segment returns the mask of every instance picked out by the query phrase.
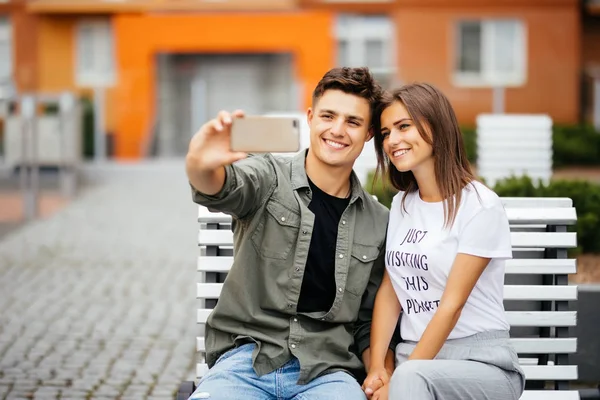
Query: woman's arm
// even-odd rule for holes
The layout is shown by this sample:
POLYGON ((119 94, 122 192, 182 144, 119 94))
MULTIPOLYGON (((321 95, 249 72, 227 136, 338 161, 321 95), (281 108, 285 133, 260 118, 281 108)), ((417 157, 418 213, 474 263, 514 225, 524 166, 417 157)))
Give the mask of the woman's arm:
POLYGON ((424 332, 420 340, 408 360, 419 359, 433 359, 438 353, 458 321, 464 306, 468 298, 479 278, 489 263, 490 259, 462 253, 458 253, 456 257, 451 269, 439 306, 424 332))
POLYGON ((373 318, 371 328, 370 353, 370 369, 376 369, 385 367, 385 361, 390 342, 397 324, 401 310, 401 306, 393 287, 387 271, 384 272, 383 280, 376 296, 373 313, 373 318))
POLYGON ((362 386, 368 398, 385 384, 387 384, 392 373, 394 364, 393 355, 389 348, 390 342, 396 328, 401 310, 401 306, 393 287, 389 276, 386 270, 376 296, 374 305, 371 329, 369 366, 367 368, 368 375, 362 386))

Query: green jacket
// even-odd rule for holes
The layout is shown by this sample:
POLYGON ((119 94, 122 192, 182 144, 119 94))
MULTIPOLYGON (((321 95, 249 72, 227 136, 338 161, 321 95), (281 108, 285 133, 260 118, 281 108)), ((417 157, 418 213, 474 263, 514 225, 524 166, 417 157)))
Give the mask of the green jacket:
POLYGON ((297 306, 314 223, 314 214, 307 208, 312 198, 305 169, 305 151, 291 158, 281 158, 270 155, 251 156, 226 168, 225 184, 220 193, 213 196, 204 195, 192 188, 194 201, 212 210, 230 214, 235 221, 234 238, 234 261, 216 306, 207 321, 206 332, 207 364, 212 367, 220 355, 237 345, 250 341, 257 344, 253 354, 253 367, 259 376, 273 371, 282 366, 294 356, 299 360, 301 367, 298 383, 303 384, 323 374, 341 370, 359 374, 365 370, 359 356, 369 345, 370 327, 375 295, 383 277, 388 210, 365 191, 353 172, 351 199, 339 222, 335 263, 336 296, 332 308, 328 312, 297 313, 297 306))

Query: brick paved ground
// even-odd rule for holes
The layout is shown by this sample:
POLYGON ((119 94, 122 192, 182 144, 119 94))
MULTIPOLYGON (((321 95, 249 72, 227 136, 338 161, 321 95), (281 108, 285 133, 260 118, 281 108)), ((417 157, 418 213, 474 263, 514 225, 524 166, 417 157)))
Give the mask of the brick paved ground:
POLYGON ((105 184, 86 189, 76 200, 50 218, 32 223, 0 238, 0 399, 171 399, 181 381, 192 377, 195 360, 195 302, 196 208, 192 203, 182 165, 148 173, 126 174, 105 184))

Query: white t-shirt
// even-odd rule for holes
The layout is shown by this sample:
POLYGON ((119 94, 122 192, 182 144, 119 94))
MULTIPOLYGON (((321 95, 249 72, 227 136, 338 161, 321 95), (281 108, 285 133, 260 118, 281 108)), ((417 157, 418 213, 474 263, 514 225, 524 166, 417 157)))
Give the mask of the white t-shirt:
POLYGON ((503 295, 505 260, 512 258, 509 223, 502 203, 496 194, 479 182, 474 182, 463 189, 461 202, 452 228, 444 228, 444 211, 442 202, 434 203, 424 202, 416 191, 407 195, 405 202, 405 212, 402 208, 402 191, 395 196, 391 204, 386 250, 386 267, 404 312, 401 319, 400 333, 404 340, 419 341, 439 305, 449 274, 457 253, 464 253, 491 259, 469 296, 458 321, 447 339, 461 338, 485 331, 510 329, 504 312, 503 295))

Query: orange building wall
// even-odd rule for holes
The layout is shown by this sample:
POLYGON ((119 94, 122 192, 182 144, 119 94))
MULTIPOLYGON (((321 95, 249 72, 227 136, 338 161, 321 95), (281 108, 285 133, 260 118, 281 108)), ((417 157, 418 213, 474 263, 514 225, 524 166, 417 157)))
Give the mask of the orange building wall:
POLYGON ((43 92, 56 92, 66 90, 75 90, 74 71, 74 36, 73 32, 76 20, 69 17, 59 17, 55 16, 49 17, 43 16, 39 25, 39 36, 38 59, 40 64, 39 77, 39 90, 43 92))
POLYGON ((13 32, 13 52, 14 56, 13 63, 13 76, 18 92, 25 92, 34 91, 37 87, 37 68, 38 64, 37 57, 37 17, 26 12, 24 8, 20 7, 15 9, 10 16, 13 32))
MULTIPOLYGON (((37 57, 39 61, 38 72, 38 90, 43 93, 58 93, 64 91, 74 91, 77 95, 92 98, 92 89, 78 86, 76 80, 75 50, 76 46, 75 31, 79 16, 55 16, 41 16, 37 27, 39 32, 37 57)), ((114 96, 114 88, 107 88, 105 98, 105 126, 107 133, 111 133, 114 129, 115 122, 112 104, 114 96)))
POLYGON ((566 6, 544 7, 450 7, 403 7, 394 14, 398 38, 398 63, 399 77, 404 82, 424 80, 435 84, 449 96, 462 123, 473 124, 477 114, 492 111, 492 90, 488 88, 456 88, 451 81, 456 43, 455 32, 455 22, 465 18, 503 17, 518 18, 525 22, 528 54, 527 61, 527 81, 523 87, 507 89, 505 93, 505 112, 532 113, 549 113, 556 122, 576 122, 579 110, 579 80, 581 49, 581 42, 579 11, 576 6, 567 4, 566 6))
POLYGON ((139 157, 155 113, 155 87, 156 73, 154 56, 159 52, 189 52, 193 53, 212 52, 234 53, 271 52, 291 52, 294 56, 296 78, 302 83, 304 103, 308 106, 310 102, 311 90, 334 61, 334 45, 331 32, 333 22, 331 13, 320 11, 306 12, 286 12, 266 14, 241 14, 153 15, 119 15, 114 18, 115 41, 117 45, 118 79, 114 101, 116 158, 134 158, 139 157))

